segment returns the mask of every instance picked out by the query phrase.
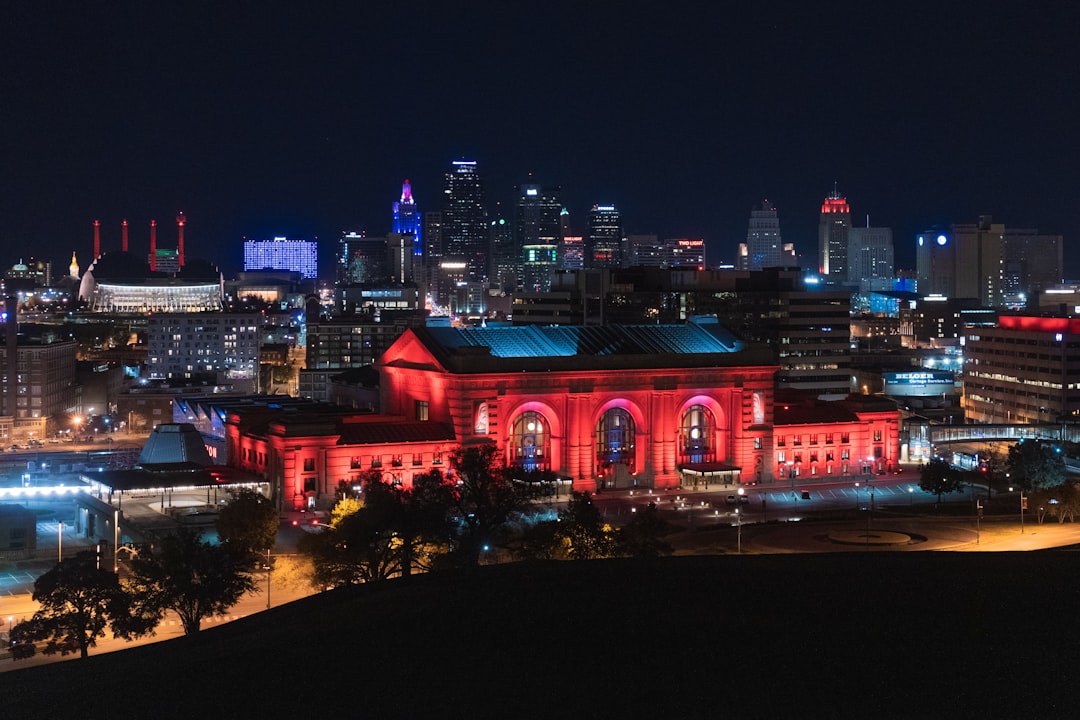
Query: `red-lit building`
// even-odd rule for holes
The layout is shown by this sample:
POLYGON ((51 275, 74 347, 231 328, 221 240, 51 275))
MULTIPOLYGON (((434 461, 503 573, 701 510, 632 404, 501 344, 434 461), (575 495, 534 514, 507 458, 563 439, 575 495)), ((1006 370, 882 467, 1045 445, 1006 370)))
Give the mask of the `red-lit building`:
POLYGON ((899 415, 894 401, 870 396, 853 396, 849 401, 825 402, 795 398, 788 400, 778 399, 774 411, 774 475, 779 479, 843 477, 891 472, 897 470, 899 458, 899 415))
POLYGON ((498 447, 507 464, 553 472, 579 490, 674 487, 712 476, 735 482, 767 482, 790 476, 789 460, 800 474, 844 476, 867 471, 864 462, 886 472, 898 459, 898 414, 894 405, 857 406, 811 400, 796 417, 789 406, 774 417, 775 366, 763 347, 744 347, 716 323, 701 322, 676 325, 572 327, 538 326, 466 328, 428 327, 408 329, 379 359, 381 415, 364 414, 324 405, 293 409, 235 408, 227 410, 226 455, 230 464, 268 478, 282 507, 328 507, 339 481, 353 481, 374 468, 388 479, 409 486, 415 474, 447 466, 450 454, 459 448, 490 443, 498 447), (805 434, 807 447, 819 436, 822 453, 796 458, 791 452, 794 432, 805 434))
POLYGON ((776 368, 760 350, 743 347, 720 325, 687 323, 682 325, 563 327, 418 328, 410 330, 380 358, 382 411, 449 424, 460 444, 495 443, 510 465, 549 470, 572 481, 575 489, 626 487, 666 487, 680 485, 682 471, 707 468, 739 474, 745 479, 766 479, 771 446, 772 398, 776 368))

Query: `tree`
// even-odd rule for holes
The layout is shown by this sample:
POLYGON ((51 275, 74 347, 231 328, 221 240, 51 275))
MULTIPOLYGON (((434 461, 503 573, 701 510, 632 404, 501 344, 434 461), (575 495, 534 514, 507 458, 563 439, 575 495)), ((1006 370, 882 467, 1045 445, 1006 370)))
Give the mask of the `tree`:
POLYGON ((89 648, 96 646, 97 639, 105 636, 107 627, 118 637, 127 638, 153 632, 154 619, 131 613, 128 598, 115 573, 100 568, 96 552, 84 551, 62 561, 35 581, 32 597, 41 606, 33 617, 11 629, 11 639, 25 650, 23 657, 33 654, 30 643, 45 641, 44 653, 65 655, 78 652, 81 658, 88 658, 89 648))
POLYGON ((943 494, 961 492, 964 486, 961 474, 950 466, 948 462, 935 458, 922 467, 919 487, 925 492, 936 494, 938 504, 943 494))
POLYGON ((1064 481, 1066 476, 1064 457, 1059 446, 1052 443, 1033 440, 1022 440, 1009 448, 1007 464, 1011 482, 1024 490, 1054 487, 1061 485, 1064 481))
POLYGON ((274 546, 280 522, 279 514, 273 503, 261 493, 247 489, 241 489, 233 492, 230 501, 220 509, 216 524, 218 535, 222 542, 249 556, 262 553, 274 546))
POLYGON ((621 528, 618 534, 618 548, 620 553, 632 557, 655 557, 672 554, 673 548, 663 538, 675 530, 672 525, 660 517, 656 503, 650 502, 644 511, 635 513, 629 522, 621 528))
POLYGON ((590 495, 586 492, 573 491, 565 509, 559 512, 558 534, 569 542, 568 554, 571 559, 593 559, 609 557, 615 553, 615 536, 610 527, 603 520, 590 495))
POLYGON ((132 576, 127 582, 133 605, 141 614, 155 616, 160 619, 168 611, 176 612, 187 635, 194 634, 200 630, 202 618, 221 613, 236 604, 244 594, 256 589, 256 581, 245 571, 249 556, 228 544, 214 545, 203 541, 197 533, 182 527, 174 534, 163 539, 156 554, 134 559, 131 564, 132 576))
POLYGON ((340 501, 331 512, 335 520, 329 527, 308 533, 299 541, 298 550, 311 558, 313 565, 313 579, 318 586, 335 587, 384 580, 400 570, 400 541, 394 536, 388 500, 372 502, 372 492, 368 491, 364 505, 358 507, 355 501, 347 498, 340 501))
POLYGON ((458 544, 453 553, 463 566, 477 567, 484 548, 502 540, 502 534, 506 524, 512 514, 525 508, 530 498, 529 490, 523 485, 513 483, 498 464, 500 456, 497 446, 492 444, 471 447, 455 451, 450 460, 453 475, 450 496, 453 517, 459 525, 458 544))

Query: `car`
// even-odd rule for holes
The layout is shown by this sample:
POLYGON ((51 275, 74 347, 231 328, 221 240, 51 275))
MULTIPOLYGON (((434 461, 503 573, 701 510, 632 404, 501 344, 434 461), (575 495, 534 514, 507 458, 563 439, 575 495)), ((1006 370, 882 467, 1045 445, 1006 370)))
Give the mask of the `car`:
POLYGON ((739 495, 738 498, 738 502, 741 504, 749 504, 750 499, 749 496, 745 495, 739 495))
POLYGON ((15 451, 21 450, 23 448, 19 445, 17 444, 13 444, 10 446, 10 450, 15 451))
POLYGON ((806 490, 802 490, 801 493, 801 498, 804 500, 810 500, 810 491, 806 490))
POLYGON ((726 499, 726 504, 731 505, 735 505, 738 501, 735 495, 728 495, 726 499))

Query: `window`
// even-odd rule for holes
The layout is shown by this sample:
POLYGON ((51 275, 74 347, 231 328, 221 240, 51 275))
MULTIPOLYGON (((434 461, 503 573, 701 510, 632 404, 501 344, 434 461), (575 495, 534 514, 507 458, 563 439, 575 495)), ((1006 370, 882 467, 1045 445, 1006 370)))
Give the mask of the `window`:
POLYGON ((873 434, 873 438, 875 442, 880 442, 882 439, 882 434, 881 430, 875 430, 873 434))
POLYGON ((842 433, 841 436, 841 444, 848 444, 849 442, 849 434, 847 433, 842 433))
POLYGON ((786 445, 786 436, 780 434, 777 438, 777 446, 780 447, 785 447, 786 445))
POLYGON ((850 451, 846 449, 844 449, 841 453, 841 459, 846 461, 850 459, 850 454, 849 456, 850 451))
POLYGON ((755 437, 754 440, 754 449, 758 450, 762 449, 762 438, 760 437, 755 437))
POLYGON ((777 464, 786 463, 786 455, 785 451, 777 451, 777 464))
POLYGON ((316 488, 316 477, 305 477, 304 480, 304 492, 315 492, 316 488))
POLYGON ((511 429, 511 464, 519 466, 526 470, 545 469, 549 467, 549 459, 548 443, 549 433, 547 419, 541 414, 534 411, 526 411, 516 418, 511 429))
POLYGON ((833 444, 834 440, 834 436, 833 433, 827 433, 825 439, 826 444, 833 444))
POLYGON ((315 458, 305 458, 303 462, 303 468, 305 472, 311 472, 315 470, 315 458))
POLYGON ((794 435, 793 438, 793 445, 796 446, 802 446, 801 435, 794 435))
POLYGON ((635 470, 635 425, 632 417, 626 409, 619 407, 608 409, 602 416, 596 428, 596 441, 597 463, 602 470, 616 464, 625 464, 632 474, 635 470))
POLYGON ((680 463, 692 463, 711 462, 715 460, 715 454, 712 441, 715 427, 712 413, 705 405, 693 405, 687 409, 683 415, 680 426, 680 463))
POLYGON ((818 435, 816 434, 811 434, 810 437, 810 445, 817 445, 818 443, 818 435))
POLYGON ((421 421, 427 421, 429 418, 429 402, 422 400, 416 400, 414 403, 415 415, 415 419, 421 421))
POLYGON ((381 456, 372 456, 371 467, 374 468, 378 468, 382 467, 382 463, 381 456))
POLYGON ((412 453, 412 466, 418 466, 422 465, 422 453, 412 453))
POLYGON ((359 456, 353 456, 350 461, 350 469, 357 469, 361 468, 361 460, 359 456))
POLYGON ((433 454, 432 464, 437 465, 442 465, 442 451, 435 451, 433 454))
POLYGON ((395 467, 401 467, 403 463, 401 454, 395 454, 392 459, 392 465, 395 467))

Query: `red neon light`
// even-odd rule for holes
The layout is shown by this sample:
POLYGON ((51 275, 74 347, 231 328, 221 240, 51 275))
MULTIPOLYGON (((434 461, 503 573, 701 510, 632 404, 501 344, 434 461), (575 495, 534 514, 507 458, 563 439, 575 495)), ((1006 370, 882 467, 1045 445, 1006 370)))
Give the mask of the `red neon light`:
POLYGON ((845 198, 830 198, 825 199, 821 209, 821 214, 838 213, 850 214, 850 208, 845 198))
POLYGON ((1039 332, 1056 333, 1080 334, 1080 318, 1041 317, 1025 316, 1000 316, 999 321, 999 328, 1039 332))

